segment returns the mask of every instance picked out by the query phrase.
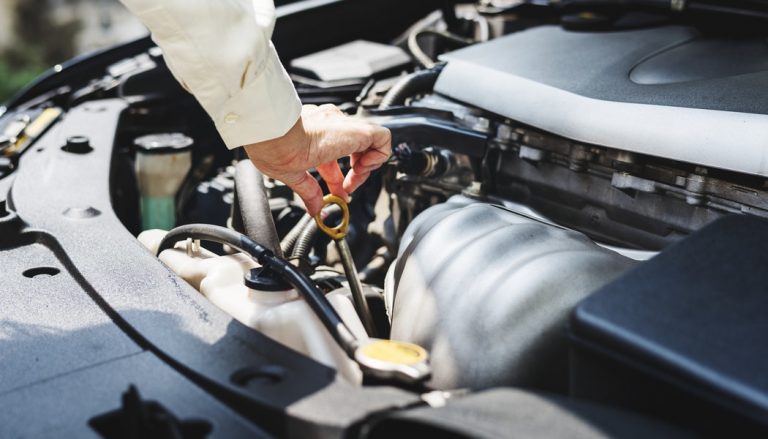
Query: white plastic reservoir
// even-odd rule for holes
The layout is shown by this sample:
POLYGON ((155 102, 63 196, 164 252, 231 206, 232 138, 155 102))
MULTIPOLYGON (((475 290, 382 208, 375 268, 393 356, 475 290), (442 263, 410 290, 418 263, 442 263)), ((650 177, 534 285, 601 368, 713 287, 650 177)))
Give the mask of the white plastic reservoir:
MULTIPOLYGON (((243 281, 245 273, 259 265, 247 255, 241 253, 220 256, 187 242, 179 242, 174 249, 164 250, 158 258, 177 274, 220 308, 244 324, 287 346, 337 370, 341 376, 353 383, 362 383, 362 374, 357 364, 350 360, 344 352, 336 343, 316 315, 294 289, 283 291, 258 291, 246 287, 243 281)), ((364 328, 356 313, 350 295, 340 292, 332 292, 325 295, 355 336, 362 340, 367 338, 364 328)), ((146 230, 139 235, 138 240, 154 254, 167 231, 160 230, 146 230)))

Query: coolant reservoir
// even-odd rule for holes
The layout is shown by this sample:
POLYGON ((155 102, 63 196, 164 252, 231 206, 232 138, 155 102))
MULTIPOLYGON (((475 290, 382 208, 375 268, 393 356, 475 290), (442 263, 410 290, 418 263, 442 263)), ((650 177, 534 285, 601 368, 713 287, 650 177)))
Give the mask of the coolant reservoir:
POLYGON ((191 148, 194 142, 191 138, 179 133, 166 133, 142 136, 133 141, 136 148, 136 161, 135 168, 141 199, 141 206, 142 226, 144 230, 157 228, 168 229, 175 226, 176 218, 176 209, 175 198, 191 167, 191 148))
MULTIPOLYGON (((174 249, 164 250, 158 258, 178 275, 199 291, 220 308, 238 320, 275 340, 324 364, 334 368, 347 380, 354 383, 362 383, 362 374, 359 368, 337 344, 308 305, 294 289, 279 291, 259 291, 246 287, 243 281, 245 273, 259 266, 253 259, 242 253, 220 256, 201 248, 187 248, 188 243, 179 242, 174 249)), ((344 293, 336 291, 328 294, 327 298, 355 336, 362 340, 368 337, 356 313, 350 297, 344 293)), ((166 232, 160 230, 149 230, 140 234, 138 240, 154 254, 166 232)))

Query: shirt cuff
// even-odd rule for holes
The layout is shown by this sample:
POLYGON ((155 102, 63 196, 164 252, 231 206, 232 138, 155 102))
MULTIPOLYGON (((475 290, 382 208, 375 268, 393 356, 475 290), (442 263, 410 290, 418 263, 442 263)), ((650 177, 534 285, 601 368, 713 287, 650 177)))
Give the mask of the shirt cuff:
POLYGON ((227 148, 231 149, 245 145, 269 140, 283 136, 294 126, 301 114, 302 105, 291 80, 280 61, 274 48, 270 42, 269 53, 262 69, 238 93, 226 100, 214 117, 214 122, 227 148))

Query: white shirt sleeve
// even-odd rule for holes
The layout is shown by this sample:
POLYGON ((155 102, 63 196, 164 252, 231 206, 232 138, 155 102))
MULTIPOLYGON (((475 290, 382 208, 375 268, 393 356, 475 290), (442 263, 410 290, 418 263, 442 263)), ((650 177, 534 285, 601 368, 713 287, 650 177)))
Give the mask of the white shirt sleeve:
POLYGON ((275 21, 275 8, 272 0, 121 0, 128 9, 140 18, 151 32, 153 40, 163 51, 166 62, 172 73, 185 89, 191 92, 214 121, 218 131, 229 149, 283 136, 297 121, 301 112, 301 104, 291 81, 280 61, 270 40, 275 21))

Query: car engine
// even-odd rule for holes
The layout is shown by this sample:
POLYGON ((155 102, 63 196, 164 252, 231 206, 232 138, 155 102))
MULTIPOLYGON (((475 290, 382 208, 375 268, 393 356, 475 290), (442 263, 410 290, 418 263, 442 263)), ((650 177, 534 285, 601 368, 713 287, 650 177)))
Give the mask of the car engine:
MULTIPOLYGON (((708 349, 719 349, 723 356, 752 362, 764 350, 724 343, 723 326, 740 320, 744 337, 765 340, 765 317, 753 317, 747 309, 766 311, 765 295, 735 295, 732 313, 723 289, 765 290, 758 264, 768 206, 768 97, 768 49, 764 28, 746 26, 737 34, 713 30, 708 20, 678 20, 656 11, 556 9, 525 2, 480 2, 425 15, 426 10, 389 38, 365 36, 296 48, 280 39, 292 30, 277 27, 276 43, 304 104, 333 104, 349 115, 374 121, 392 130, 393 156, 351 197, 346 235, 372 322, 370 328, 347 280, 339 251, 288 187, 261 174, 241 151, 227 151, 201 107, 173 80, 160 51, 147 40, 129 45, 104 64, 103 73, 76 87, 64 84, 19 96, 0 120, 0 188, 12 188, 3 206, 6 216, 49 230, 30 188, 48 173, 23 174, 25 168, 50 167, 58 154, 83 163, 60 165, 74 179, 81 172, 99 173, 108 184, 109 205, 96 205, 66 194, 55 207, 58 221, 83 222, 110 209, 129 235, 119 245, 151 258, 138 290, 159 292, 164 284, 194 288, 201 297, 179 299, 204 321, 214 313, 200 299, 237 321, 238 331, 254 331, 330 369, 350 388, 398 388, 442 399, 512 387, 583 399, 661 419, 678 427, 701 432, 764 432, 768 411, 764 375, 740 372, 708 349), (116 127, 101 140, 80 127, 112 124, 116 127), (703 320, 693 302, 718 309, 703 320), (701 282, 657 273, 686 272, 701 282), (670 372, 662 378, 646 371, 656 368, 670 372), (698 422, 704 412, 713 414, 712 421, 698 422), (728 244, 743 231, 744 240, 728 244), (740 252, 754 256, 742 263, 740 252), (714 259, 697 266, 703 255, 714 259)), ((333 205, 322 212, 324 224, 339 224, 345 212, 333 205)), ((15 236, 21 223, 7 220, 2 233, 15 236)), ((56 247, 57 239, 36 235, 33 241, 56 247)), ((126 327, 141 328, 136 319, 126 318, 126 327)), ((172 359, 193 370, 197 362, 172 359)), ((166 307, 157 294, 152 309, 166 307)))

